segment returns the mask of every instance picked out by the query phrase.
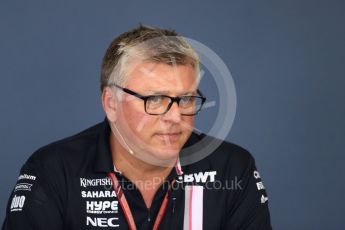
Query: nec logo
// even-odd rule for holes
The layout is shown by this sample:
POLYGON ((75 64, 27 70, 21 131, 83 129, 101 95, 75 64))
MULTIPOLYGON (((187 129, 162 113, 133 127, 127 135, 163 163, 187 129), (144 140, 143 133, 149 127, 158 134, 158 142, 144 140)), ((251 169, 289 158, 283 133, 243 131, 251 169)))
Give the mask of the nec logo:
POLYGON ((119 224, 116 224, 116 221, 119 219, 115 217, 113 218, 92 218, 87 216, 86 224, 87 226, 100 227, 119 227, 119 224))
POLYGON ((215 175, 218 173, 215 171, 209 171, 205 172, 200 172, 191 174, 187 174, 182 176, 179 176, 177 182, 181 183, 184 182, 193 182, 200 183, 198 182, 206 183, 207 181, 212 182, 216 181, 215 180, 215 175))

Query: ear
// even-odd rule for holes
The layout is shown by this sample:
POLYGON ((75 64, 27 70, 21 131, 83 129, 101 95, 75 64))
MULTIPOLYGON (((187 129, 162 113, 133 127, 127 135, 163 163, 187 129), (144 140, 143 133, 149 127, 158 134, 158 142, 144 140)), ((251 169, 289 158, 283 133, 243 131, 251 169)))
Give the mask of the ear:
POLYGON ((111 122, 115 122, 117 118, 117 111, 118 105, 117 107, 118 102, 116 96, 115 98, 115 93, 111 88, 107 87, 106 86, 103 90, 102 95, 102 105, 103 109, 106 114, 109 121, 111 122))

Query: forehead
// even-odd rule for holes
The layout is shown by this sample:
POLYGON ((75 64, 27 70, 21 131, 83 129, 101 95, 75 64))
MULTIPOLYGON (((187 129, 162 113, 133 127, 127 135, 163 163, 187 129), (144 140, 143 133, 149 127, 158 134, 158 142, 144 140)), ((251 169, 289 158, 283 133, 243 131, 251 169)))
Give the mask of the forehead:
POLYGON ((171 65, 163 63, 150 62, 144 61, 138 61, 130 64, 129 68, 127 70, 127 82, 126 86, 139 91, 144 92, 164 92, 179 93, 188 92, 196 90, 197 86, 197 74, 194 68, 190 65, 171 65))

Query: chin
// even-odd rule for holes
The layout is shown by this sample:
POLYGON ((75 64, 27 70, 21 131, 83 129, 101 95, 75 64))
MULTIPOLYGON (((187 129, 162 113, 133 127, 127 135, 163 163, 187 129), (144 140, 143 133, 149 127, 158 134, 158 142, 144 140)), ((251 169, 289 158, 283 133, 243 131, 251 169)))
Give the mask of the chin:
POLYGON ((176 147, 168 146, 157 146, 156 148, 152 149, 151 154, 152 157, 158 161, 165 162, 171 162, 175 163, 176 160, 179 154, 181 149, 176 147))

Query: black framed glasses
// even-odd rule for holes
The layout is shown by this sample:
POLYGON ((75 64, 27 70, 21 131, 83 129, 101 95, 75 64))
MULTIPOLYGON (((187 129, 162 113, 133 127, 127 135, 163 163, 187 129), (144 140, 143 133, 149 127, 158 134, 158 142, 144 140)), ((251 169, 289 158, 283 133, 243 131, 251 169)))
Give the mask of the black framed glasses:
POLYGON ((164 95, 149 95, 145 96, 135 92, 127 88, 122 87, 114 83, 108 86, 114 86, 129 94, 141 99, 144 101, 144 106, 146 114, 155 115, 162 115, 168 112, 174 102, 178 104, 180 111, 181 115, 192 116, 196 115, 201 110, 204 103, 205 103, 206 99, 202 94, 200 90, 197 90, 198 96, 192 95, 186 95, 175 97, 164 95))

